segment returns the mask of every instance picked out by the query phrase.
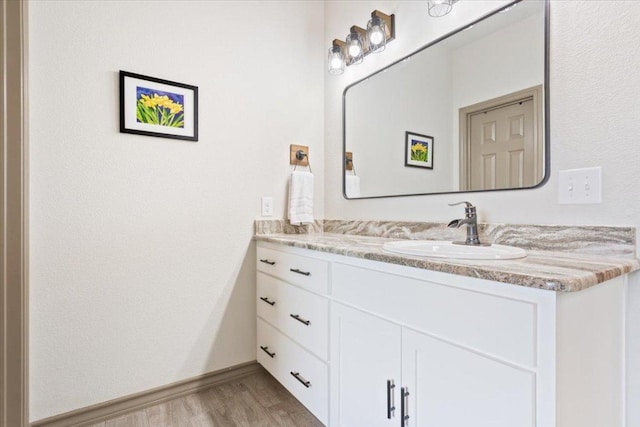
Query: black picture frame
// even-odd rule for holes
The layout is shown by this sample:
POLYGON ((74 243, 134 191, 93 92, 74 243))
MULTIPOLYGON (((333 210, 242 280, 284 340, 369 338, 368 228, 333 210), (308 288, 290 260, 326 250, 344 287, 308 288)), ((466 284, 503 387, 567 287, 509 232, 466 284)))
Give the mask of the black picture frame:
POLYGON ((190 141, 198 141, 198 87, 186 84, 120 70, 119 75, 120 119, 120 132, 125 133, 190 141))
POLYGON ((404 158, 406 167, 415 167, 427 169, 433 169, 434 153, 434 137, 417 133, 416 132, 406 131, 405 134, 405 154, 404 158), (412 157, 413 149, 412 149, 414 145, 424 147, 419 150, 415 150, 417 153, 424 152, 426 157, 424 160, 412 157))

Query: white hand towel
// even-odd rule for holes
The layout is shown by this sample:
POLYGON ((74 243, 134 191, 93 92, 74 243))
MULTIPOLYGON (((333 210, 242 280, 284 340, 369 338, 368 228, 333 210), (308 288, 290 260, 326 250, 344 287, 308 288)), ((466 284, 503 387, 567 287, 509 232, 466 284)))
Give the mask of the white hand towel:
POLYGON ((347 197, 351 198, 355 198, 360 197, 360 177, 355 175, 345 175, 345 192, 347 197))
POLYGON ((314 182, 312 173, 301 171, 293 171, 291 177, 289 187, 289 220, 292 225, 299 225, 313 222, 313 197, 314 182))

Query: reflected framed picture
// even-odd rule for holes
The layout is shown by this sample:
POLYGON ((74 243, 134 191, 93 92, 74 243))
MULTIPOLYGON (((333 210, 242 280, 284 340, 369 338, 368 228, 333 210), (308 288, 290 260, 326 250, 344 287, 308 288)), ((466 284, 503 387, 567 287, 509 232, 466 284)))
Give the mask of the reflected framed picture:
POLYGON ((416 167, 429 169, 433 169, 433 149, 434 137, 407 131, 405 133, 405 166, 410 167, 416 167))
POLYGON ((119 74, 120 80, 120 132, 143 135, 194 141, 198 141, 198 88, 194 86, 128 72, 121 70, 119 74))

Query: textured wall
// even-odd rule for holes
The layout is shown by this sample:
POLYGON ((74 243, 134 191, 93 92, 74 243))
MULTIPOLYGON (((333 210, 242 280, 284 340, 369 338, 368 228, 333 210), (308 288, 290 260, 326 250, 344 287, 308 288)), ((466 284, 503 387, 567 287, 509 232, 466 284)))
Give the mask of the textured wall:
POLYGON ((323 6, 318 2, 42 1, 30 3, 31 275, 31 420, 42 418, 255 359, 255 268, 252 242, 253 220, 260 215, 259 195, 273 195, 276 218, 285 214, 289 143, 309 144, 316 180, 316 214, 322 216, 323 206, 323 6), (118 69, 200 86, 200 140, 196 143, 118 133, 118 69))
MULTIPOLYGON (((364 22, 373 8, 397 15, 397 38, 383 54, 367 58, 358 70, 351 66, 342 77, 325 76, 325 162, 325 218, 383 219, 444 221, 460 216, 460 208, 450 208, 446 204, 466 199, 478 205, 481 220, 489 222, 562 224, 630 225, 640 228, 640 191, 637 184, 640 153, 637 142, 640 134, 640 105, 638 98, 640 87, 637 71, 640 67, 640 32, 637 23, 640 18, 640 2, 620 1, 552 1, 551 14, 550 96, 551 100, 551 175, 546 185, 536 190, 450 195, 419 196, 387 199, 348 201, 343 199, 341 192, 341 172, 340 95, 344 86, 405 55, 454 27, 457 23, 506 3, 482 1, 459 2, 451 15, 439 20, 429 19, 424 2, 369 2, 329 2, 325 4, 325 45, 331 38, 341 35, 350 25, 364 22), (557 200, 558 170, 591 166, 603 166, 603 203, 594 205, 558 205, 557 200)), ((629 427, 640 426, 640 409, 636 403, 640 400, 640 276, 637 272, 632 278, 629 295, 628 349, 629 427)))

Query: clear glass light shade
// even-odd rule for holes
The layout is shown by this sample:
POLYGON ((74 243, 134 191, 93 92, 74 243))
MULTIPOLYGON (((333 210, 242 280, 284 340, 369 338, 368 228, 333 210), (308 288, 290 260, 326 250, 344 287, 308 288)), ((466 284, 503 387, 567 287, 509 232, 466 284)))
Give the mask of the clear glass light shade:
POLYGON ((333 46, 329 49, 328 58, 328 70, 329 74, 334 75, 339 75, 343 73, 345 68, 345 58, 341 48, 338 46, 333 46))
POLYGON ((358 32, 351 32, 346 38, 346 48, 347 54, 350 59, 352 64, 358 64, 362 62, 364 56, 363 41, 358 32))
POLYGON ((375 15, 374 17, 370 19, 367 25, 367 35, 369 47, 370 51, 376 53, 380 52, 384 50, 386 46, 386 25, 384 21, 375 15))
POLYGON ((440 17, 444 16, 450 12, 451 12, 453 4, 453 0, 428 0, 428 12, 430 16, 435 17, 440 17))

